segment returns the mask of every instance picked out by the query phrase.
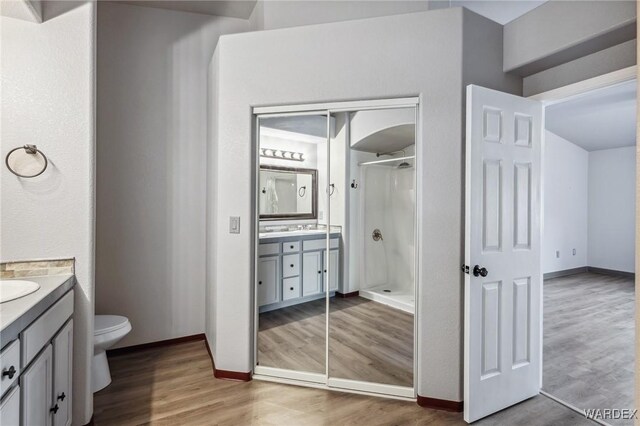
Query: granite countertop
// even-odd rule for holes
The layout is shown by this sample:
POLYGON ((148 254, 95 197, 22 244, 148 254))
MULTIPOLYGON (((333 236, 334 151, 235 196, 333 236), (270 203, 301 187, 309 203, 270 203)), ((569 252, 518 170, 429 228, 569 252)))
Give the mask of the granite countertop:
POLYGON ((75 285, 75 276, 72 274, 63 274, 61 275, 55 275, 39 276, 15 278, 15 280, 24 280, 33 281, 41 286, 38 290, 26 296, 0 304, 0 347, 4 345, 15 338, 19 333, 63 295, 75 285))
MULTIPOLYGON (((293 229, 291 230, 277 230, 265 232, 259 232, 259 239, 270 239, 292 237, 319 236, 327 234, 327 229, 293 229)), ((341 233, 340 227, 331 226, 331 237, 339 236, 341 233)))

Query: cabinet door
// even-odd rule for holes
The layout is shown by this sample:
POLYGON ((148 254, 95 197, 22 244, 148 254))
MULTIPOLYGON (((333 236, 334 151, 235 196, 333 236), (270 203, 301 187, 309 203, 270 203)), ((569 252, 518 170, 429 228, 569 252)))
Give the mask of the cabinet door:
POLYGON ((258 269, 258 293, 257 291, 258 305, 261 306, 279 302, 278 285, 278 256, 270 257, 259 258, 258 269))
POLYGON ((20 426, 20 387, 17 386, 7 394, 0 405, 0 425, 5 426, 20 426))
POLYGON ((22 394, 22 424, 27 425, 52 426, 52 391, 53 387, 52 380, 53 367, 52 348, 49 344, 42 353, 35 359, 27 370, 22 376, 20 385, 22 394))
MULTIPOLYGON (((330 250, 329 255, 324 257, 324 272, 329 274, 328 280, 329 282, 329 291, 334 291, 338 290, 339 284, 339 278, 340 274, 339 267, 339 250, 330 250), (326 266, 327 256, 329 261, 330 270, 328 271, 326 266)), ((326 250, 324 253, 326 254, 326 250)))
POLYGON ((302 296, 308 296, 320 293, 322 292, 322 284, 321 251, 317 251, 313 252, 307 252, 303 253, 302 278, 302 296))
POLYGON ((53 341, 54 378, 53 385, 54 408, 53 423, 54 426, 71 426, 71 411, 72 369, 73 335, 73 322, 71 319, 60 331, 53 341), (57 405, 57 410, 54 409, 57 405))

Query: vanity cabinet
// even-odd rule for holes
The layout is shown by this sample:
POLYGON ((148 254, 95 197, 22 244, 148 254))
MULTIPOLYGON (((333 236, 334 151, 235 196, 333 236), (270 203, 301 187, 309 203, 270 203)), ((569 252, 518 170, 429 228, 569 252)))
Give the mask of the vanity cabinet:
POLYGON ((266 305, 278 302, 279 298, 278 287, 278 270, 279 256, 271 256, 269 257, 263 257, 259 258, 258 267, 258 284, 257 295, 259 307, 260 306, 266 305))
POLYGON ((268 311, 309 301, 324 297, 324 283, 327 278, 330 292, 334 292, 339 289, 340 275, 340 259, 339 238, 333 236, 330 240, 330 249, 327 253, 326 238, 320 238, 316 236, 310 238, 305 236, 293 237, 286 237, 277 242, 260 242, 259 247, 257 300, 261 312, 268 311), (331 267, 327 269, 327 262, 331 267))
POLYGON ((321 293, 323 288, 322 253, 321 251, 314 251, 303 253, 302 270, 303 270, 302 281, 303 282, 302 289, 303 290, 302 297, 321 293))
POLYGON ((62 297, 23 330, 19 334, 17 338, 5 346, 0 353, 0 366, 2 370, 2 399, 0 403, 0 424, 10 426, 24 425, 63 426, 71 426, 73 326, 73 289, 62 297))

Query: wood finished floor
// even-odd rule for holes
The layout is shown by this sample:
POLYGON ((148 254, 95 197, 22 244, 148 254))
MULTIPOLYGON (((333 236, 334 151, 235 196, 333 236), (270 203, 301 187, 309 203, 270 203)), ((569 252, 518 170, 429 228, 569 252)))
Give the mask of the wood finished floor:
MULTIPOLYGON (((329 347, 329 375, 334 378, 342 378, 411 387, 413 382, 413 315, 360 297, 332 298, 330 304, 329 347)), ((325 374, 325 300, 323 299, 259 314, 258 359, 260 365, 265 366, 320 373, 325 374)))
MULTIPOLYGON (((543 390, 579 408, 634 408, 634 309, 635 299, 633 279, 590 273, 583 273, 544 281, 544 319, 543 390)), ((631 421, 611 421, 610 424, 631 424, 631 421)))
MULTIPOLYGON (((110 386, 94 395, 94 421, 96 426, 111 425, 277 425, 281 426, 322 425, 464 425, 461 413, 450 413, 422 408, 415 403, 395 400, 257 381, 237 382, 215 379, 204 342, 191 342, 178 345, 152 349, 109 358, 113 380, 110 386)), ((524 425, 531 426, 594 425, 581 416, 542 396, 538 396, 474 424, 485 425, 524 425)))

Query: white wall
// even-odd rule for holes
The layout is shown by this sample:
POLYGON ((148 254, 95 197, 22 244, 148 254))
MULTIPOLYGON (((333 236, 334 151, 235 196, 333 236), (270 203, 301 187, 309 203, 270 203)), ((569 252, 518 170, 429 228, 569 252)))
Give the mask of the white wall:
POLYGON ((589 195, 588 222, 589 226, 588 255, 589 266, 628 272, 634 272, 635 247, 635 146, 613 149, 589 152, 589 195))
POLYGON ((93 354, 94 254, 95 93, 96 3, 80 3, 48 2, 44 11, 46 22, 39 24, 8 18, 0 18, 0 35, 2 42, 1 77, 0 135, 2 158, 13 148, 27 143, 35 144, 48 156, 50 163, 46 173, 34 179, 20 179, 13 175, 2 165, 0 175, 0 261, 75 257, 77 284, 75 289, 73 395, 73 411, 74 425, 88 424, 93 411, 90 381, 90 367, 93 354))
POLYGON ((265 30, 334 22, 426 11, 430 8, 428 0, 395 0, 355 1, 281 0, 258 0, 250 19, 252 30, 265 30))
POLYGON ((485 45, 478 43, 474 57, 483 62, 482 74, 489 87, 517 92, 520 88, 518 78, 504 79, 500 61, 485 61, 485 57, 500 58, 501 26, 487 20, 475 20, 463 29, 463 21, 471 12, 455 8, 422 13, 221 37, 217 48, 212 77, 217 92, 210 136, 216 152, 210 151, 208 190, 210 200, 207 231, 209 248, 208 279, 209 295, 217 293, 212 310, 215 317, 207 325, 207 336, 215 342, 214 355, 219 369, 249 372, 252 368, 252 281, 254 236, 251 225, 244 226, 239 234, 228 234, 228 216, 240 216, 243 224, 251 224, 254 210, 254 185, 251 106, 414 96, 421 96, 420 120, 423 127, 417 155, 422 158, 418 180, 424 184, 418 207, 422 215, 419 232, 423 244, 419 249, 424 293, 418 303, 422 315, 419 333, 419 375, 417 386, 420 395, 450 400, 461 400, 462 277, 459 272, 463 236, 462 221, 463 162, 462 153, 463 81, 473 82, 473 76, 463 80, 463 68, 475 66, 475 61, 463 55, 463 38, 476 39, 476 35, 491 33, 485 45), (233 187, 224 184, 223 178, 234 182, 233 187))
MULTIPOLYGON (((249 21, 105 2, 100 2, 98 9, 98 132, 96 284, 96 313, 126 315, 134 328, 118 345, 125 346, 202 333, 205 325, 205 236, 207 129, 207 68, 220 34, 247 30, 249 21)), ((226 185, 235 186, 226 180, 226 185)))
POLYGON ((588 266, 587 259, 587 246, 588 226, 587 222, 588 204, 588 178, 589 152, 551 132, 546 130, 543 164, 544 202, 544 216, 542 246, 542 264, 543 273, 559 271, 588 266), (556 251, 560 251, 560 258, 556 257, 556 251), (576 254, 572 255, 575 248, 576 254))

